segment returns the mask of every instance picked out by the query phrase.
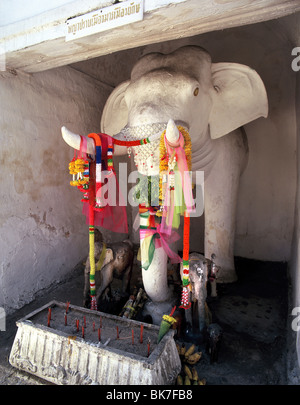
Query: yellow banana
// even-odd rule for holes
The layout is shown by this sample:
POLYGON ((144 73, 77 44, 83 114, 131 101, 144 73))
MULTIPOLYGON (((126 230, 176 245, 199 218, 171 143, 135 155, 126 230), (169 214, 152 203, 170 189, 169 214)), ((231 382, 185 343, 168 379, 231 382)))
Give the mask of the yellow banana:
POLYGON ((193 381, 193 385, 198 385, 198 381, 193 381))
POLYGON ((193 367, 192 370, 192 378, 195 382, 196 381, 199 379, 197 371, 195 367, 193 367))
POLYGON ((194 353, 196 347, 195 344, 192 344, 189 349, 185 352, 185 358, 187 358, 194 353))
POLYGON ((202 355, 202 352, 197 352, 193 354, 186 359, 186 362, 189 364, 193 365, 197 363, 200 359, 202 355))
POLYGON ((183 356, 185 355, 186 349, 185 345, 183 342, 182 345, 180 349, 180 355, 183 356))
POLYGON ((201 380, 198 380, 198 385, 206 385, 206 379, 205 378, 201 380))
POLYGON ((177 377, 177 385, 183 385, 183 379, 181 375, 179 374, 177 377))
POLYGON ((184 371, 187 377, 188 375, 189 379, 192 379, 192 375, 191 371, 187 365, 184 365, 184 371))
POLYGON ((191 383, 190 379, 187 375, 185 376, 184 385, 191 385, 191 383))

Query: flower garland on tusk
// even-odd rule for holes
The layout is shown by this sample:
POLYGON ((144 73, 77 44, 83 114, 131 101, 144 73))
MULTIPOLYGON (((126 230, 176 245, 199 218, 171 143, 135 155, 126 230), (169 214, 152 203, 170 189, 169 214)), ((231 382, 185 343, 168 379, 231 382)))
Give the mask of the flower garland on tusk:
MULTIPOLYGON (((156 217, 162 217, 162 222, 164 219, 164 207, 169 206, 169 202, 174 207, 176 198, 175 189, 176 176, 175 171, 177 169, 178 159, 184 160, 185 166, 188 171, 191 171, 191 160, 192 148, 190 136, 187 130, 181 126, 177 126, 180 134, 183 138, 184 150, 184 154, 180 154, 177 148, 171 148, 166 146, 166 129, 158 138, 158 134, 140 140, 130 141, 121 141, 114 139, 114 143, 120 145, 130 148, 135 146, 144 145, 160 138, 159 149, 159 201, 160 209, 156 211, 156 217), (165 200, 167 195, 169 199, 167 205, 165 200)), ((189 210, 192 208, 190 203, 183 211, 184 217, 183 253, 182 263, 183 267, 181 306, 181 308, 188 309, 191 307, 190 296, 189 264, 189 248, 190 226, 190 221, 189 210)), ((152 236, 153 241, 153 233, 158 232, 161 240, 163 240, 164 230, 160 225, 156 225, 155 229, 151 233, 149 229, 154 229, 149 226, 147 227, 148 239, 152 236)), ((170 218, 168 225, 169 229, 174 225, 178 227, 179 223, 170 218)), ((144 236, 143 241, 145 243, 145 230, 140 229, 140 234, 144 236)), ((146 261, 148 268, 151 262, 151 259, 146 261)), ((177 213, 181 213, 184 205, 182 203, 181 208, 177 213)), ((186 206, 189 202, 185 201, 186 206)))
MULTIPOLYGON (((162 216, 164 201, 166 193, 167 177, 174 168, 175 164, 176 156, 173 157, 173 163, 167 153, 164 137, 166 132, 166 129, 162 134, 160 139, 159 150, 160 156, 159 171, 160 175, 159 186, 159 198, 160 210, 157 214, 158 216, 162 216)), ((184 150, 187 162, 188 170, 191 171, 192 161, 191 163, 192 147, 190 136, 187 130, 181 126, 176 127, 182 135, 184 139, 184 150)), ((174 187, 174 173, 171 172, 171 187, 174 187)))
MULTIPOLYGON (((95 289, 94 222, 97 211, 102 212, 103 208, 101 204, 100 197, 102 166, 102 152, 101 136, 108 137, 107 151, 103 153, 107 160, 107 170, 114 176, 113 159, 113 144, 130 147, 146 145, 159 141, 159 209, 150 213, 150 207, 145 207, 149 216, 149 226, 144 230, 140 230, 141 235, 150 237, 151 246, 156 239, 160 241, 170 258, 173 256, 174 262, 179 261, 169 247, 167 238, 171 236, 171 229, 179 226, 178 214, 184 215, 183 268, 181 307, 187 310, 191 305, 189 298, 190 293, 189 284, 189 248, 190 220, 189 213, 193 211, 192 188, 190 179, 176 177, 179 170, 181 175, 191 171, 191 159, 192 147, 189 133, 183 127, 178 126, 180 135, 178 147, 171 148, 166 139, 166 132, 153 134, 146 138, 130 141, 124 141, 109 137, 105 134, 98 134, 92 133, 87 136, 94 140, 96 153, 96 174, 94 191, 94 181, 90 179, 91 161, 82 157, 82 148, 86 150, 86 138, 81 136, 80 153, 76 160, 75 154, 69 165, 69 171, 73 178, 70 184, 77 187, 85 193, 82 201, 88 201, 89 211, 90 279, 91 309, 97 309, 95 289), (176 203, 182 193, 184 196, 184 202, 180 204, 180 208, 175 210, 176 203), (169 206, 168 202, 171 202, 171 213, 169 216, 169 209, 164 209, 169 206), (156 224, 153 214, 161 223, 156 224), (165 201, 167 195, 170 201, 165 201)), ((149 266, 151 261, 150 257, 149 266)))
MULTIPOLYGON (((91 159, 88 159, 87 154, 82 151, 87 151, 87 139, 81 136, 80 149, 77 157, 74 151, 74 156, 69 165, 69 173, 74 177, 70 183, 73 186, 77 186, 80 191, 84 192, 84 196, 81 202, 88 202, 89 230, 89 249, 90 271, 90 286, 91 308, 93 310, 97 310, 95 274, 96 269, 95 258, 95 212, 102 212, 103 208, 101 202, 100 196, 102 175, 102 150, 101 135, 99 134, 92 133, 87 136, 93 139, 96 151, 95 162, 91 159), (95 164, 96 168, 95 167, 96 180, 90 188, 90 164, 95 164)), ((107 146, 107 166, 108 176, 114 175, 113 156, 113 143, 110 137, 108 137, 107 146)))
MULTIPOLYGON (((160 157, 160 162, 159 171, 160 175, 159 192, 159 200, 160 208, 158 215, 162 217, 162 221, 166 223, 167 227, 173 226, 178 227, 179 225, 178 219, 174 221, 175 214, 176 199, 178 199, 178 192, 176 192, 175 187, 180 188, 180 180, 182 186, 184 179, 176 176, 175 171, 180 163, 182 172, 182 167, 191 172, 191 163, 192 147, 189 133, 182 126, 177 126, 181 137, 183 137, 183 148, 185 149, 180 151, 180 146, 177 148, 172 148, 167 144, 165 134, 166 131, 162 134, 159 147, 160 157), (169 212, 173 212, 173 218, 169 216, 169 212), (167 206, 167 213, 164 211, 167 206)), ((181 308, 188 309, 191 307, 190 296, 189 263, 189 248, 190 226, 190 220, 189 211, 192 207, 191 200, 192 197, 190 188, 190 193, 184 193, 185 200, 178 209, 177 214, 181 214, 184 208, 183 254, 183 258, 182 262, 183 270, 182 285, 181 308)))

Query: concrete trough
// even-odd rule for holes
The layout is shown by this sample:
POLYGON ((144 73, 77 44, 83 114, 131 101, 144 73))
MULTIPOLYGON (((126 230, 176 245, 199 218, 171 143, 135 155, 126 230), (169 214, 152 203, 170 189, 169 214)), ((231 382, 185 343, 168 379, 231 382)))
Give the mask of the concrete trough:
POLYGON ((159 326, 139 322, 104 313, 70 305, 66 315, 66 304, 56 301, 52 301, 16 322, 18 328, 11 351, 9 360, 11 365, 55 384, 65 385, 173 385, 182 367, 173 337, 174 331, 170 330, 157 345, 159 326), (51 308, 51 319, 48 327, 49 308, 51 308), (143 337, 141 344, 141 332, 143 337))

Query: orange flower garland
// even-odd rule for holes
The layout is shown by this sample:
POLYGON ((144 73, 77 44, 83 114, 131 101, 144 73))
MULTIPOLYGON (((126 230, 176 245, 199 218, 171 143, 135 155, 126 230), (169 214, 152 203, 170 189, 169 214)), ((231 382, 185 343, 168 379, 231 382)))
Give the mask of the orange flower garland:
MULTIPOLYGON (((159 148, 160 157, 159 155, 160 162, 159 169, 160 176, 159 185, 159 203, 162 208, 163 204, 165 193, 165 189, 163 185, 164 181, 164 176, 168 174, 169 158, 167 155, 164 139, 165 131, 161 135, 160 141, 159 148)), ((188 169, 191 172, 192 160, 191 162, 192 154, 192 146, 190 136, 187 130, 181 126, 177 126, 178 130, 180 131, 183 136, 184 140, 184 147, 188 169)), ((158 216, 162 216, 162 211, 158 211, 157 214, 158 216)))
MULTIPOLYGON (((190 227, 190 215, 185 210, 184 217, 183 244, 183 259, 182 264, 183 268, 182 287, 181 308, 188 309, 192 306, 189 299, 190 294, 189 283, 190 285, 189 276, 189 249, 190 227)), ((159 148, 160 156, 160 165, 159 170, 160 174, 159 191, 159 202, 161 209, 157 213, 157 215, 161 216, 164 203, 166 183, 166 175, 172 175, 172 164, 170 167, 169 162, 170 156, 168 156, 164 140, 165 130, 161 136, 159 148)), ((184 137, 184 148, 188 170, 191 171, 191 165, 192 149, 191 140, 188 132, 182 127, 178 125, 178 129, 184 137)))

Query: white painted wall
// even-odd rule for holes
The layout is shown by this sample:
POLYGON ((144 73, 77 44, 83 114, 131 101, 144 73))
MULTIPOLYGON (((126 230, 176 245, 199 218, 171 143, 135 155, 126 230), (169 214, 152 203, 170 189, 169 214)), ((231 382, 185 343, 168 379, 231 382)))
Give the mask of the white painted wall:
POLYGON ((73 158, 73 152, 62 140, 60 130, 61 125, 66 125, 71 129, 85 134, 99 129, 100 112, 108 93, 107 89, 88 77, 68 67, 65 67, 32 75, 19 74, 15 76, 8 73, 0 75, 0 141, 1 145, 0 154, 1 173, 0 248, 1 255, 0 268, 0 304, 7 312, 20 307, 32 300, 36 292, 64 278, 78 262, 84 259, 88 251, 88 229, 81 211, 81 193, 69 185, 68 163, 73 158))

